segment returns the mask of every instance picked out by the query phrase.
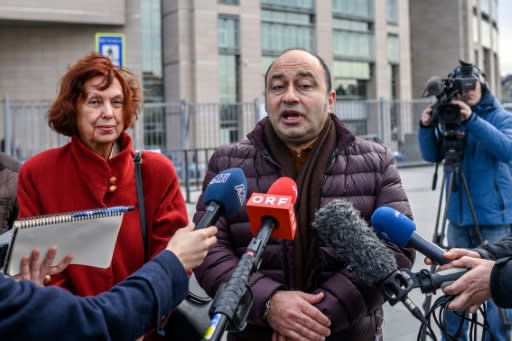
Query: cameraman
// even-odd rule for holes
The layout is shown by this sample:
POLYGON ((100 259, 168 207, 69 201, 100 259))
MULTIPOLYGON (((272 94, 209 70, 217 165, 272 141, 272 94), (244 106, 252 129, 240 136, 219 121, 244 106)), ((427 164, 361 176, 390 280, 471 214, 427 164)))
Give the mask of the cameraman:
MULTIPOLYGON (((447 237, 449 247, 474 248, 486 243, 493 243, 512 232, 512 116, 491 93, 483 79, 483 75, 476 65, 462 62, 448 76, 449 84, 456 84, 457 88, 454 96, 449 96, 449 103, 460 107, 460 123, 456 128, 456 137, 461 139, 459 155, 460 163, 453 167, 452 188, 445 188, 450 192, 447 215, 448 220, 447 237), (467 180, 469 194, 464 188, 462 175, 467 180), (476 223, 470 208, 473 203, 476 223)), ((443 113, 437 103, 426 108, 421 116, 418 133, 419 144, 423 159, 432 162, 440 162, 446 155, 443 140, 446 135, 445 126, 442 121, 443 113)), ((487 316, 491 331, 496 336, 495 340, 509 340, 508 336, 510 332, 504 322, 508 324, 512 321, 512 310, 499 310, 493 301, 488 301, 487 316)), ((454 313, 448 313, 447 320, 448 333, 458 340, 467 340, 467 323, 461 328, 461 319, 454 313)), ((491 336, 486 334, 486 341, 491 336)))

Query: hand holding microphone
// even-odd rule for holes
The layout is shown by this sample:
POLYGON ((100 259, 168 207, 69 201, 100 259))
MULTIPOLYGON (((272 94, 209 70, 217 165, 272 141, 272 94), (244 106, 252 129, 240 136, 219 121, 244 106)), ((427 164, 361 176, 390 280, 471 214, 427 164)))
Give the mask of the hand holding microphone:
POLYGON ((207 227, 199 230, 194 230, 195 225, 191 223, 186 226, 186 227, 178 229, 167 245, 166 250, 173 252, 180 261, 185 269, 193 269, 202 263, 207 254, 209 248, 217 242, 216 234, 218 229, 214 226, 207 227))

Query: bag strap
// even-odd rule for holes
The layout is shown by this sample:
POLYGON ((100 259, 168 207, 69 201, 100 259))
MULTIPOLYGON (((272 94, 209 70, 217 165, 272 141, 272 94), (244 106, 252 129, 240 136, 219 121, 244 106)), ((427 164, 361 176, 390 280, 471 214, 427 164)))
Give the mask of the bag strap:
POLYGON ((142 151, 137 151, 134 156, 135 170, 136 189, 137 195, 137 199, 139 211, 140 223, 144 248, 144 260, 147 261, 148 259, 148 242, 146 222, 146 217, 145 210, 143 189, 142 178, 141 166, 142 160, 142 151))

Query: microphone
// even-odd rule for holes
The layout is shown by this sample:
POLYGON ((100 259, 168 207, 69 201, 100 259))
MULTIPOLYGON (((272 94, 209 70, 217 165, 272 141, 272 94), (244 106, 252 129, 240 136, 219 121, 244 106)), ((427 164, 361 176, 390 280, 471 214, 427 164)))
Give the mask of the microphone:
POLYGON ((427 240, 415 232, 416 226, 414 222, 398 211, 390 207, 383 206, 376 209, 372 215, 371 219, 371 223, 375 231, 384 236, 393 243, 401 247, 411 247, 440 264, 446 264, 450 262, 442 256, 445 251, 437 245, 427 240))
POLYGON ((209 226, 219 218, 220 214, 224 212, 227 215, 231 215, 241 208, 247 196, 247 181, 243 171, 239 168, 229 168, 216 175, 208 184, 204 194, 204 202, 206 206, 205 212, 194 229, 204 228, 209 226))
POLYGON ((431 76, 433 77, 429 78, 424 87, 422 95, 424 97, 436 96, 437 97, 443 93, 445 87, 442 78, 438 76, 431 76))
POLYGON ((392 306, 400 300, 410 312, 418 319, 424 323, 425 319, 420 309, 408 298, 407 294, 412 288, 412 282, 406 280, 400 281, 403 277, 401 271, 397 269, 396 261, 393 254, 382 242, 376 234, 361 217, 359 212, 349 202, 339 199, 335 199, 317 211, 312 225, 321 241, 334 249, 338 260, 347 261, 354 271, 364 281, 380 290, 392 306), (399 279, 398 283, 394 278, 399 279))
POLYGON ((241 331, 246 327, 248 315, 253 303, 253 295, 248 283, 251 274, 260 267, 264 250, 272 235, 278 239, 293 239, 296 231, 296 221, 293 206, 297 197, 297 187, 293 178, 281 177, 273 183, 266 194, 258 193, 252 194, 246 206, 251 226, 252 233, 257 235, 250 242, 245 252, 242 256, 229 281, 220 285, 210 306, 209 311, 211 321, 201 340, 220 340, 227 326, 230 330, 241 331))
POLYGON ((317 211, 312 225, 321 241, 330 246, 335 250, 338 260, 348 262, 354 272, 358 274, 364 281, 373 286, 378 286, 382 281, 386 277, 397 269, 396 261, 392 252, 381 242, 376 234, 367 224, 356 209, 349 202, 339 199, 335 199, 317 211))
POLYGON ((281 177, 273 183, 266 194, 258 193, 253 193, 246 204, 246 208, 253 236, 257 235, 261 224, 275 224, 271 235, 272 239, 290 240, 294 239, 296 231, 296 219, 294 207, 297 196, 297 187, 295 181, 288 177, 281 177))

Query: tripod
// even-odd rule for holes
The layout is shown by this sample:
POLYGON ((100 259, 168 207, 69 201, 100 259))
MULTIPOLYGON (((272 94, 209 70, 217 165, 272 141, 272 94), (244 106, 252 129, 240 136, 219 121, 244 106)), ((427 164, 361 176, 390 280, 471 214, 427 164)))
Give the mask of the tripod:
MULTIPOLYGON (((452 192, 457 192, 461 184, 463 191, 461 194, 466 196, 471 215, 474 223, 476 235, 480 245, 487 243, 482 237, 467 181, 461 166, 462 152, 462 138, 443 140, 445 150, 444 169, 439 201, 437 212, 435 229, 432 241, 447 250, 448 246, 443 246, 443 242, 446 234, 446 226, 448 219, 447 215, 452 192), (445 191, 446 184, 446 197, 441 228, 440 229, 441 217, 441 212, 443 204, 443 199, 445 191), (458 187, 454 179, 460 179, 460 183, 458 187)), ((511 325, 503 309, 499 307, 500 316, 506 331, 510 331, 511 325)), ((428 313, 431 307, 432 295, 427 295, 422 307, 425 313, 428 313)), ((436 166, 432 184, 432 190, 436 190, 437 176, 439 161, 436 166)), ((421 335, 421 341, 426 341, 426 332, 421 335)), ((435 273, 435 265, 431 265, 430 271, 435 273)))

